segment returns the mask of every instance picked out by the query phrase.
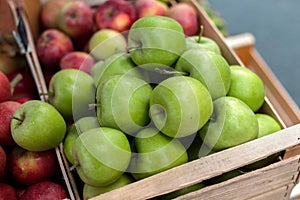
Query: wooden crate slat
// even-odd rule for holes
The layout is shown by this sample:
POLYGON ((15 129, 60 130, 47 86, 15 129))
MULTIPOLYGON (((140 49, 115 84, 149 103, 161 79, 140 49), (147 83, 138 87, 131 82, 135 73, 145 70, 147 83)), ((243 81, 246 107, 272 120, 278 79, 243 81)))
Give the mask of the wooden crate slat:
POLYGON ((298 156, 273 164, 268 167, 245 174, 229 180, 222 183, 218 184, 205 188, 199 190, 185 195, 177 198, 178 200, 191 199, 220 200, 218 199, 227 200, 237 199, 241 200, 254 198, 258 198, 265 195, 266 192, 271 191, 272 194, 266 194, 266 195, 270 197, 275 195, 279 195, 274 199, 284 199, 288 197, 291 190, 292 189, 286 186, 294 183, 297 177, 298 172, 300 164, 299 156, 298 156), (279 188, 281 188, 276 194, 272 193, 279 188))
POLYGON ((288 200, 290 199, 290 195, 291 191, 295 184, 293 183, 279 188, 277 189, 271 190, 255 197, 248 199, 251 200, 272 200, 280 198, 282 200, 288 200))
MULTIPOLYGON (((300 143, 300 124, 298 124, 270 135, 245 143, 241 145, 224 150, 185 164, 163 172, 133 183, 123 187, 93 198, 91 200, 112 199, 145 199, 168 193, 203 181, 229 171, 236 169, 264 158, 278 152, 285 150, 286 148, 294 146, 300 143)), ((286 165, 284 169, 289 171, 286 165)))

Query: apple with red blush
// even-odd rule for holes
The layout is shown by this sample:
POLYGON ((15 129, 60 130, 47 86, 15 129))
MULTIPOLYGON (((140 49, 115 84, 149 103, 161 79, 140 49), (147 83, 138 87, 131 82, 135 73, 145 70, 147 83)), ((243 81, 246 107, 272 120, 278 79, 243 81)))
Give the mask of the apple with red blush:
POLYGON ((7 158, 6 153, 1 145, 0 146, 0 177, 3 173, 3 176, 5 172, 6 162, 7 158))
POLYGON ((135 5, 135 6, 137 10, 137 14, 138 18, 149 16, 157 15, 162 16, 166 15, 168 8, 167 4, 164 3, 157 0, 136 0, 135 5))
POLYGON ((0 182, 5 183, 6 183, 10 182, 11 178, 11 175, 8 170, 8 164, 7 166, 8 160, 8 156, 7 156, 9 149, 10 148, 5 148, 5 146, 1 146, 0 144, 0 182))
POLYGON ((60 184, 53 181, 43 181, 34 184, 28 187, 21 196, 20 199, 21 200, 32 200, 36 199, 43 200, 65 199, 69 199, 69 196, 65 187, 60 184))
POLYGON ((50 149, 45 151, 29 151, 22 148, 16 145, 8 155, 8 164, 9 172, 13 175, 14 180, 24 185, 31 185, 38 182, 42 181, 49 180, 54 176, 55 176, 58 171, 58 164, 55 151, 54 149, 50 149))
POLYGON ((11 96, 11 89, 10 82, 6 74, 4 74, 1 70, 0 73, 0 92, 1 90, 0 95, 0 102, 2 102, 8 100, 11 96))
POLYGON ((101 4, 96 8, 94 16, 95 16, 95 22, 99 30, 100 29, 113 29, 119 32, 128 31, 131 26, 136 19, 137 18, 136 14, 136 10, 133 4, 132 5, 129 1, 123 0, 109 0, 102 4, 101 4))
POLYGON ((70 37, 61 31, 57 29, 48 29, 44 31, 43 31, 37 40, 36 47, 37 54, 39 59, 44 66, 45 70, 55 70, 59 69, 59 63, 62 57, 69 52, 73 51, 74 49, 73 43, 70 37))
POLYGON ((26 70, 21 70, 23 71, 15 71, 7 75, 9 79, 11 84, 12 94, 10 100, 16 101, 20 103, 23 103, 29 100, 36 99, 38 98, 38 94, 37 92, 35 83, 33 78, 30 73, 26 70))
POLYGON ((84 1, 69 1, 62 6, 58 14, 58 28, 68 35, 72 38, 76 38, 77 39, 81 37, 86 35, 90 35, 93 30, 94 24, 94 15, 92 9, 88 3, 84 1))
POLYGON ((19 199, 17 191, 15 187, 14 187, 10 184, 4 183, 0 183, 0 200, 17 200, 19 199))
POLYGON ((68 3, 68 0, 48 0, 50 1, 46 1, 43 5, 42 3, 40 14, 40 19, 42 26, 46 29, 53 28, 57 28, 58 24, 57 23, 59 19, 58 18, 58 17, 60 10, 67 1, 68 3))
POLYGON ((19 106, 22 105, 18 102, 14 101, 5 101, 0 103, 0 122, 1 120, 0 127, 0 145, 9 146, 13 146, 16 144, 12 137, 10 125, 11 119, 11 117, 19 106))
POLYGON ((168 11, 166 15, 167 16, 172 18, 179 22, 182 25, 185 35, 190 36, 197 35, 199 31, 200 27, 199 20, 198 22, 198 17, 196 9, 190 4, 185 2, 180 2, 171 6, 168 11))
POLYGON ((11 100, 15 101, 21 104, 23 104, 29 101, 36 99, 40 98, 39 97, 31 94, 21 94, 19 95, 15 95, 11 100))
POLYGON ((66 54, 60 61, 60 68, 63 69, 76 69, 89 73, 91 69, 95 63, 94 58, 89 54, 85 52, 81 51, 74 51, 66 54))

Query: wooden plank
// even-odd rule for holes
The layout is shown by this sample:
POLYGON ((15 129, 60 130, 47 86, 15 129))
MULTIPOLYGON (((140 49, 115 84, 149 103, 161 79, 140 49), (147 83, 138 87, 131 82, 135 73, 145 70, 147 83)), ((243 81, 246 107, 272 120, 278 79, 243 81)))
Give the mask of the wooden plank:
POLYGON ((251 200, 271 200, 278 199, 280 197, 281 200, 288 200, 290 199, 290 195, 289 195, 295 184, 293 183, 279 188, 277 189, 271 190, 265 193, 255 197, 248 199, 251 200))
MULTIPOLYGON (((290 184, 279 188, 271 190, 260 195, 249 199, 250 200, 270 200, 279 199, 279 196, 281 200, 288 200, 290 199, 289 196, 290 193, 295 184, 293 183, 290 184)), ((294 200, 296 200, 295 198, 294 200)))
POLYGON ((298 156, 271 165, 267 167, 242 175, 219 184, 213 185, 185 195, 176 198, 176 200, 190 199, 220 200, 218 199, 227 200, 237 199, 241 200, 256 199, 254 200, 263 199, 288 199, 292 187, 289 185, 293 185, 297 176, 299 172, 300 162, 300 157, 298 156))
MULTIPOLYGON (((296 145, 300 143, 300 124, 298 124, 270 135, 251 141, 235 147, 230 148, 196 160, 174 168, 133 183, 123 187, 93 198, 91 200, 112 199, 145 199, 168 193, 203 181, 221 174, 241 167, 267 157, 275 153, 280 152, 288 148, 296 145)), ((286 166, 285 170, 289 173, 290 169, 286 166)))

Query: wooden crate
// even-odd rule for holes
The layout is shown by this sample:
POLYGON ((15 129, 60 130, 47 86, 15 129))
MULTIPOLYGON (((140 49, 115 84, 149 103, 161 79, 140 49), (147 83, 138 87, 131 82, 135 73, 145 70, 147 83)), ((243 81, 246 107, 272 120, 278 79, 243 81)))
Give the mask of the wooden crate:
MULTIPOLYGON (((221 49, 223 55, 230 65, 239 64, 249 68, 257 73, 262 79, 266 87, 266 96, 264 105, 260 111, 270 114, 275 117, 284 129, 278 132, 214 154, 204 157, 130 184, 123 187, 93 198, 93 200, 110 199, 147 199, 151 198, 187 187, 263 159, 278 152, 284 152, 284 156, 282 160, 263 168, 244 174, 221 183, 206 187, 197 191, 179 197, 176 199, 288 199, 291 191, 298 179, 300 167, 300 155, 298 146, 300 143, 300 116, 298 108, 281 85, 277 79, 268 67, 257 54, 254 47, 243 50, 247 47, 234 48, 228 45, 228 41, 224 38, 206 14, 199 6, 195 0, 187 0, 196 7, 199 12, 199 18, 201 23, 204 27, 204 36, 210 37, 217 42, 221 49)), ((70 167, 63 153, 63 143, 57 149, 57 154, 71 199, 81 199, 81 193, 73 173, 69 171, 70 167)), ((33 72, 36 76, 37 84, 42 94, 47 92, 39 63, 35 62, 33 72)), ((36 54, 34 48, 34 37, 31 37, 29 41, 33 48, 33 56, 36 61, 36 54)), ((41 99, 47 100, 44 95, 41 99)))

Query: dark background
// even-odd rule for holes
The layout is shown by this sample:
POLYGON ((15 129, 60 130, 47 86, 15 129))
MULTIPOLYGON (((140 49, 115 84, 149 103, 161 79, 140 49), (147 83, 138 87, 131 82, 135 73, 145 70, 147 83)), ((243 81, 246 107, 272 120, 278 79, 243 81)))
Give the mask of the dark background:
POLYGON ((207 0, 209 5, 225 20, 230 35, 234 35, 248 32, 254 35, 256 41, 255 46, 257 50, 290 95, 298 106, 300 108, 300 25, 300 0, 244 0, 243 1, 237 0, 207 0))

